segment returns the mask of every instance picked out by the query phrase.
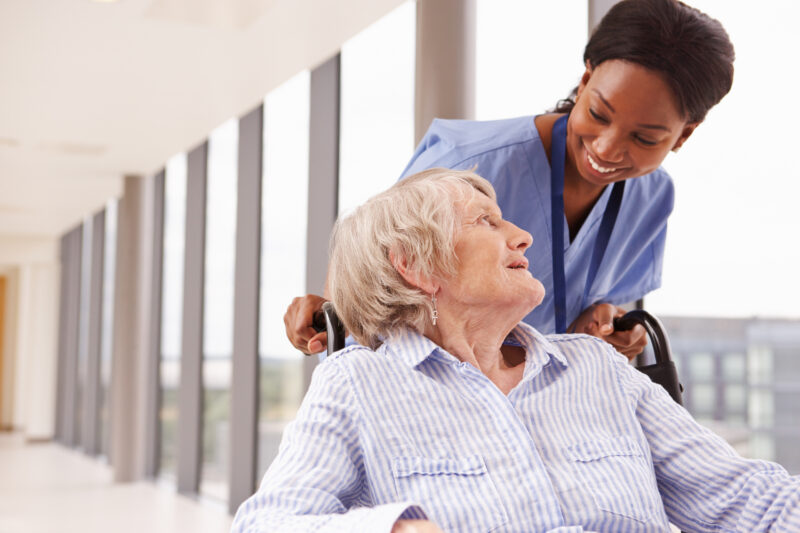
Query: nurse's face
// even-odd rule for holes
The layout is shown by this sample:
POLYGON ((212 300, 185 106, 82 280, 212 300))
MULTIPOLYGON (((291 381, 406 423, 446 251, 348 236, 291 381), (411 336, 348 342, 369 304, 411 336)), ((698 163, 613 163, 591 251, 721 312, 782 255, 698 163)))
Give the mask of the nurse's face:
POLYGON ((634 63, 618 60, 609 60, 586 70, 579 85, 576 104, 569 117, 567 150, 574 169, 580 177, 592 184, 602 186, 609 183, 650 173, 660 165, 670 150, 679 148, 698 124, 687 122, 679 110, 674 95, 660 74, 634 63))

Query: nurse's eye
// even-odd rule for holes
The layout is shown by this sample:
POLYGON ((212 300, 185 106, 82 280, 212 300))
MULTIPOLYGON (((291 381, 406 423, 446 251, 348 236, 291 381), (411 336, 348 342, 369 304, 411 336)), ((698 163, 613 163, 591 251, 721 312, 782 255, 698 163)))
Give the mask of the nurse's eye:
POLYGON ((635 135, 636 140, 642 144, 642 145, 649 146, 654 146, 659 143, 656 142, 658 141, 654 141, 646 138, 639 135, 635 135))
POLYGON ((594 119, 599 122, 605 124, 609 122, 606 118, 599 114, 590 107, 589 112, 594 119))

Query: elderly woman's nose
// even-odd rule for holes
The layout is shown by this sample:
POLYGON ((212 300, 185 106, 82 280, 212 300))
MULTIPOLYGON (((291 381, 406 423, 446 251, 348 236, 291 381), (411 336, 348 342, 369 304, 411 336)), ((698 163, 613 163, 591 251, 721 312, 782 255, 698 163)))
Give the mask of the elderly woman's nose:
POLYGON ((526 250, 532 243, 532 235, 528 232, 509 222, 509 226, 511 230, 508 242, 511 249, 518 250, 526 250))

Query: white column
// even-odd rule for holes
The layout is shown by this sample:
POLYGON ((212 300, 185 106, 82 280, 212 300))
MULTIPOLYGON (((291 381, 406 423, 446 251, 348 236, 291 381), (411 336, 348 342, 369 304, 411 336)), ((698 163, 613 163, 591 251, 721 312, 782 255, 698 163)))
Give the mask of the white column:
POLYGON ((588 0, 588 32, 590 36, 593 30, 607 12, 619 0, 588 0))
POLYGON ((59 294, 59 266, 55 263, 28 266, 28 277, 30 284, 28 291, 30 316, 26 319, 30 336, 28 344, 26 371, 20 384, 26 398, 24 403, 25 437, 30 441, 51 440, 54 436, 55 425, 58 321, 57 317, 59 294))
POLYGON ((150 285, 151 281, 150 260, 152 241, 151 220, 152 216, 152 179, 133 176, 124 178, 124 194, 119 203, 116 269, 116 287, 114 307, 113 346, 111 388, 110 392, 111 414, 110 454, 116 482, 127 482, 142 479, 145 474, 145 421, 147 384, 146 379, 146 370, 149 333, 150 285))
POLYGON ((40 264, 26 264, 19 267, 17 305, 10 315, 16 315, 16 347, 17 355, 13 375, 14 386, 12 419, 14 429, 22 430, 27 440, 51 440, 54 435, 56 401, 55 396, 57 317, 59 294, 58 278, 59 267, 56 262, 40 264))
POLYGON ((415 143, 419 142, 434 118, 474 119, 475 106, 476 0, 417 0, 416 65, 415 90, 415 143))

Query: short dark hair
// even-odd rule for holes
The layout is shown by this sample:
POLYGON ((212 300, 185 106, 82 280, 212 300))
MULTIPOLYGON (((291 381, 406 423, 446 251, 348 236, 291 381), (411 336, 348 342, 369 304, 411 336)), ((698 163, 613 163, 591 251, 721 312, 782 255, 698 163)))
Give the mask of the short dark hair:
MULTIPOLYGON (((634 63, 662 74, 675 96, 680 110, 690 122, 701 122, 705 117, 707 112, 730 91, 733 79, 734 49, 727 33, 721 23, 696 9, 676 0, 622 0, 612 7, 594 30, 585 48, 584 61, 594 69, 606 60, 618 59, 634 63)), ((576 93, 575 89, 569 99, 560 101, 555 111, 566 112, 573 108, 576 93)))

